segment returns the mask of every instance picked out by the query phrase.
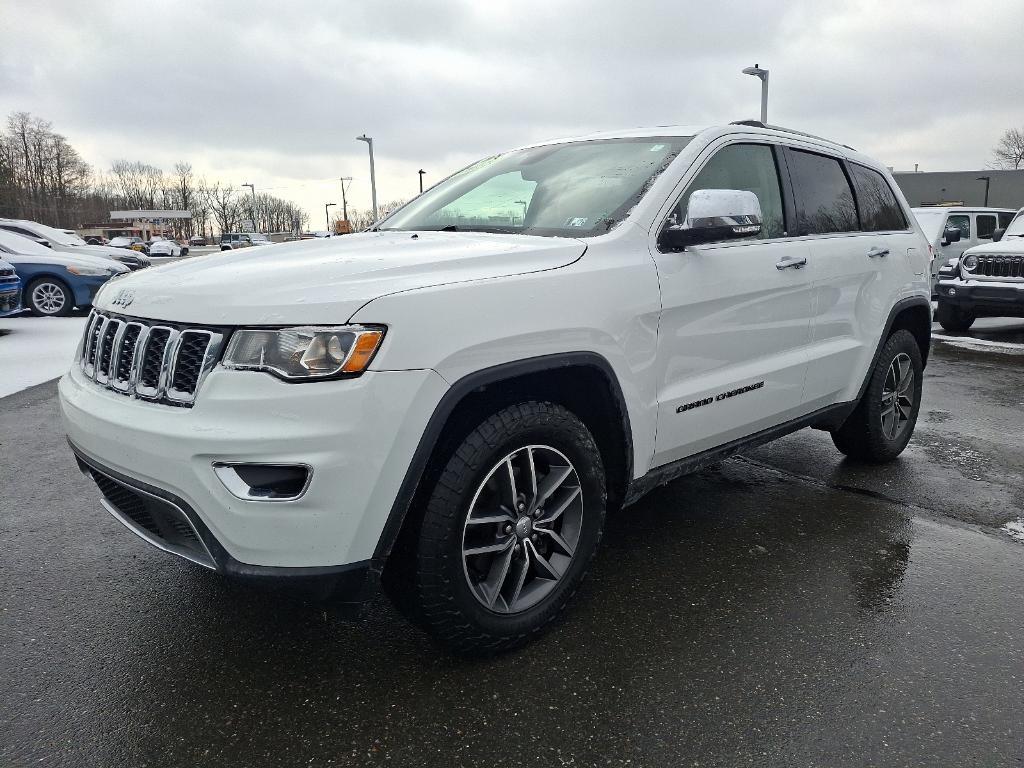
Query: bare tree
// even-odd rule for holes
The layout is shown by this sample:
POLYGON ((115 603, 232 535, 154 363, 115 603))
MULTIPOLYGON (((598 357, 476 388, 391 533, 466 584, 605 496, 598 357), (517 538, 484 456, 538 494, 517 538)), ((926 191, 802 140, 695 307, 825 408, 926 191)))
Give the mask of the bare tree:
POLYGON ((240 218, 241 207, 235 198, 236 190, 232 185, 222 186, 217 181, 209 190, 209 196, 210 206, 216 225, 220 232, 230 232, 236 228, 240 218))
POLYGON ((1003 134, 993 152, 995 167, 1005 169, 1020 169, 1024 162, 1024 129, 1010 128, 1003 134))
POLYGON ((138 161, 119 160, 110 165, 113 179, 125 204, 129 209, 144 210, 152 210, 156 208, 165 188, 163 171, 158 168, 138 161))

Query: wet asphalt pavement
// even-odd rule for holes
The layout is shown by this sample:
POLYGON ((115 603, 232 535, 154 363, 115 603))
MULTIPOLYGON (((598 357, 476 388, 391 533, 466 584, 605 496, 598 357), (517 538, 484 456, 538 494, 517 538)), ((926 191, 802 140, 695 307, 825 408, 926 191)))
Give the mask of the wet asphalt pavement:
MULTIPOLYGON (((380 598, 361 624, 345 623, 300 594, 236 584, 147 547, 99 508, 95 489, 77 471, 57 425, 54 383, 0 401, 0 766, 538 765, 731 766, 1021 766, 1024 762, 1024 546, 998 527, 1022 514, 1024 456, 1024 348, 971 349, 936 342, 917 434, 900 462, 874 470, 843 460, 824 433, 804 431, 663 488, 609 521, 601 551, 574 608, 557 630, 523 650, 494 660, 469 662, 444 655, 380 598)), ((995 323, 987 339, 1024 342, 1024 323, 995 323)))

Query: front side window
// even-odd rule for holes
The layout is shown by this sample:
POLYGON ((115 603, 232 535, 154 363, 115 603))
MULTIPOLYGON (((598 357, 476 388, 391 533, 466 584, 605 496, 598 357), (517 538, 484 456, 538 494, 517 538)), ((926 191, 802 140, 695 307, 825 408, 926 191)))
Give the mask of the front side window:
POLYGON ((864 231, 880 231, 903 230, 908 227, 901 208, 891 188, 883 176, 876 171, 853 163, 851 167, 854 184, 856 189, 861 225, 864 231))
POLYGON ((806 235, 858 231, 859 227, 857 212, 851 187, 840 162, 836 158, 798 150, 790 150, 787 155, 790 174, 794 188, 796 203, 796 235, 806 235))
POLYGON ((946 229, 959 229, 961 233, 961 240, 969 240, 971 236, 970 216, 965 214, 959 214, 955 215, 951 215, 947 218, 946 225, 946 229))
POLYGON ((976 231, 978 239, 992 239, 995 230, 997 225, 997 220, 995 215, 981 214, 976 215, 976 231))
POLYGON ((548 236, 588 237, 603 234, 622 221, 692 137, 653 137, 572 142, 524 149, 485 159, 445 180, 404 206, 378 225, 380 230, 432 230, 502 232, 548 236))
POLYGON ((690 184, 674 211, 675 219, 681 223, 685 221, 690 196, 694 191, 706 189, 726 189, 747 191, 755 194, 759 201, 762 214, 762 232, 754 237, 761 239, 784 237, 785 233, 781 192, 778 172, 772 148, 768 145, 750 144, 736 144, 727 146, 717 152, 699 172, 690 184))

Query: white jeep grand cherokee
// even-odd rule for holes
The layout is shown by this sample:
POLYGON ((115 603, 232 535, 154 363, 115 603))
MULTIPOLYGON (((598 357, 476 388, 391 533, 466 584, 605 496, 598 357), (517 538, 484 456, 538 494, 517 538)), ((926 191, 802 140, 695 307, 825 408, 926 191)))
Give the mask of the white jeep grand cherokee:
POLYGON ((281 245, 261 253, 230 253, 176 263, 113 280, 98 296, 75 364, 59 385, 63 420, 81 469, 95 479, 110 513, 153 545, 225 574, 274 577, 331 576, 339 603, 361 605, 383 584, 399 607, 452 649, 476 653, 511 648, 547 629, 579 587, 600 539, 604 517, 657 485, 748 447, 808 426, 829 430, 840 452, 871 463, 892 460, 907 446, 917 418, 931 326, 927 243, 886 168, 846 147, 794 131, 742 123, 710 128, 660 127, 534 145, 485 159, 441 182, 364 234, 281 245))

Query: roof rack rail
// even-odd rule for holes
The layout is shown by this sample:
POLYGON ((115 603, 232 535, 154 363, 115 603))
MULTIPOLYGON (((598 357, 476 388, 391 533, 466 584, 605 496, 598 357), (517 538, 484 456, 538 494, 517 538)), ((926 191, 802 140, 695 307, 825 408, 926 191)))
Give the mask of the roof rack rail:
MULTIPOLYGON (((823 137, 789 128, 770 124, 765 124, 759 120, 749 119, 747 120, 732 121, 731 125, 738 125, 768 129, 789 133, 832 143, 837 143, 823 137)), ((857 151, 851 146, 844 144, 839 145, 856 152, 857 151)))

